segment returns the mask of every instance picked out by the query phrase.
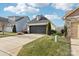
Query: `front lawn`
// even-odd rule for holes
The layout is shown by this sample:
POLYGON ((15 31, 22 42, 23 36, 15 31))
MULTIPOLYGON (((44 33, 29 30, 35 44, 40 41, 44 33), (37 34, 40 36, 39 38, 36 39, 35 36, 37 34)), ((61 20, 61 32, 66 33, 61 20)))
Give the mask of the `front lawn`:
POLYGON ((15 36, 16 34, 17 33, 10 32, 6 32, 5 31, 4 36, 2 32, 0 32, 0 38, 5 37, 11 36, 15 36))
POLYGON ((70 46, 69 41, 68 41, 63 37, 59 37, 58 40, 60 41, 56 42, 58 43, 54 42, 54 36, 45 36, 43 37, 38 39, 30 43, 23 46, 23 47, 18 54, 18 56, 66 56, 70 55, 70 46))

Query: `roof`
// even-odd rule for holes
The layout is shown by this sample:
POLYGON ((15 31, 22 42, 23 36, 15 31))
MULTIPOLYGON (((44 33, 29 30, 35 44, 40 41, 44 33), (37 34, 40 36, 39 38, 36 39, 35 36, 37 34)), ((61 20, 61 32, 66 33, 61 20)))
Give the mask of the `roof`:
POLYGON ((64 19, 73 13, 77 10, 79 9, 79 7, 73 10, 68 11, 66 15, 65 14, 64 19))
POLYGON ((29 20, 29 17, 27 16, 8 16, 8 18, 13 18, 11 19, 16 18, 14 19, 16 22, 22 20, 24 18, 28 18, 29 20))
POLYGON ((8 22, 8 18, 0 17, 0 22, 8 22))
POLYGON ((36 24, 34 25, 44 25, 48 24, 49 20, 45 17, 41 15, 37 15, 36 18, 35 17, 32 21, 28 22, 28 24, 32 25, 36 24))
POLYGON ((21 17, 15 20, 16 22, 24 18, 25 17, 21 17))

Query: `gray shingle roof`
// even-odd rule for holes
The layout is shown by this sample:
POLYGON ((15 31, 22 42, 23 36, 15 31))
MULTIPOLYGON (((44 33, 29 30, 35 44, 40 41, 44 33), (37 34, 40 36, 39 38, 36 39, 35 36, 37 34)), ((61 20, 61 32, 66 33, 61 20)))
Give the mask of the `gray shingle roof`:
POLYGON ((28 16, 8 16, 9 20, 11 17, 11 19, 16 18, 14 19, 16 22, 23 19, 24 18, 28 18, 28 20, 30 20, 28 16))
POLYGON ((40 24, 38 23, 44 23, 45 24, 46 22, 46 25, 49 21, 46 17, 39 15, 37 16, 36 15, 36 19, 35 17, 32 21, 28 22, 28 24, 38 24, 36 23, 40 24), (40 17, 38 19, 37 21, 37 17, 40 17))
POLYGON ((16 22, 24 18, 25 17, 21 17, 18 19, 16 19, 16 22))
POLYGON ((8 22, 8 18, 0 17, 0 21, 3 22, 8 22))

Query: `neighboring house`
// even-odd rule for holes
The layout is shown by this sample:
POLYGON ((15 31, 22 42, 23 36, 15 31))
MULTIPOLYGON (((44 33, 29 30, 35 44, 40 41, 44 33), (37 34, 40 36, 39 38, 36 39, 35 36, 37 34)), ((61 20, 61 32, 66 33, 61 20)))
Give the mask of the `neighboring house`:
POLYGON ((0 31, 4 30, 2 28, 4 27, 5 28, 9 22, 8 23, 8 18, 0 17, 0 31))
POLYGON ((79 8, 76 9, 71 11, 69 11, 64 17, 64 19, 66 24, 65 24, 67 27, 67 37, 70 38, 77 39, 78 38, 79 40, 79 8))
POLYGON ((13 27, 15 24, 16 28, 16 32, 20 32, 24 30, 27 30, 27 22, 31 21, 30 20, 28 16, 10 16, 8 17, 9 21, 9 23, 12 25, 9 25, 6 29, 6 31, 11 32, 13 31, 13 27))
MULTIPOLYGON (((27 22, 31 21, 30 20, 28 16, 10 16, 7 18, 0 17, 0 24, 2 23, 6 24, 5 29, 4 27, 4 31, 9 32, 13 32, 13 28, 15 24, 16 28, 16 32, 20 32, 24 30, 27 30, 27 22)), ((2 31, 2 27, 0 26, 0 31, 2 31)))
MULTIPOLYGON (((29 27, 28 31, 29 33, 33 33, 44 34, 50 34, 51 28, 51 22, 45 17, 41 15, 37 15, 36 18, 35 18, 31 21, 28 23, 28 29, 29 27)), ((52 27, 53 28, 54 28, 53 24, 52 27)))

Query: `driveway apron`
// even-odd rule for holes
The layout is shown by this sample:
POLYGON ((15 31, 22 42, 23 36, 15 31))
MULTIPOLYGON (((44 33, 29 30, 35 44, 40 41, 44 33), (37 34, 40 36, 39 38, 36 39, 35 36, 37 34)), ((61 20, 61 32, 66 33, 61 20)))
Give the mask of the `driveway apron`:
POLYGON ((16 56, 24 44, 26 44, 35 40, 39 38, 45 36, 41 34, 26 34, 24 35, 19 35, 10 37, 0 38, 0 55, 3 56, 1 55, 5 56, 10 55, 16 56))

